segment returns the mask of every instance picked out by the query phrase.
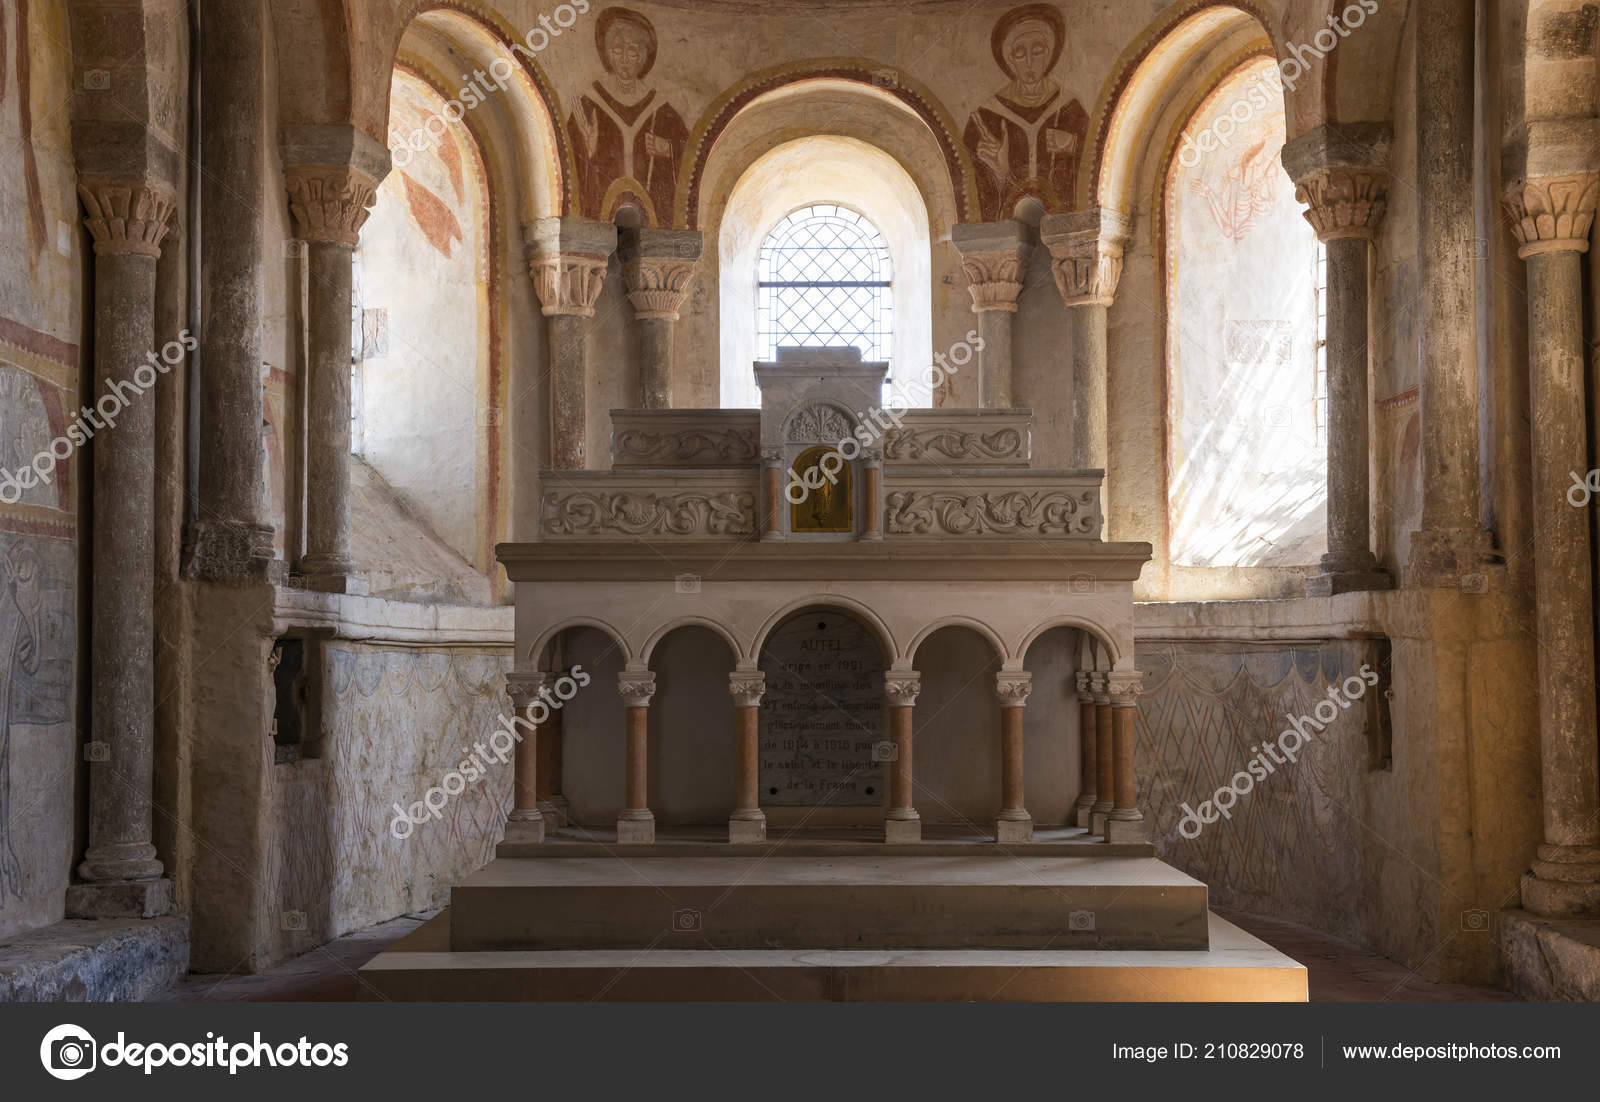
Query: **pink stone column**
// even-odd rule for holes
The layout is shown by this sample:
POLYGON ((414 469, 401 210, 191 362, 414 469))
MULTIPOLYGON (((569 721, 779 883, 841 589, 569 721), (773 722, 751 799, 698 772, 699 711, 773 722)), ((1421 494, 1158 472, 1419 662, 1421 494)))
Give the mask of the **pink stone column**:
POLYGON ((729 843, 759 843, 765 841, 767 821, 759 803, 759 708, 765 689, 764 675, 760 671, 736 670, 730 676, 730 689, 736 714, 737 762, 736 806, 729 820, 729 843))
POLYGON ((1001 730, 1002 800, 995 822, 996 841, 1000 843, 1025 843, 1033 840, 1033 821, 1025 806, 1024 743, 1023 708, 1031 692, 1031 674, 1020 671, 1004 671, 997 674, 995 689, 1001 712, 1001 730))
POLYGON ((647 844, 655 842, 655 819, 648 805, 648 707, 654 693, 656 675, 650 670, 626 670, 618 675, 619 692, 625 705, 625 751, 626 755, 625 804, 617 822, 617 839, 620 844, 647 844))
POLYGON ((915 843, 921 840, 921 818, 914 805, 913 742, 914 706, 920 691, 920 672, 908 670, 892 670, 885 676, 885 689, 889 704, 890 743, 885 755, 890 761, 890 799, 885 821, 885 843, 915 843))
POLYGON ((1143 842, 1149 840, 1143 813, 1138 809, 1136 797, 1136 737, 1135 722, 1138 697, 1143 675, 1135 671, 1110 673, 1107 679, 1112 715, 1113 806, 1105 821, 1105 836, 1108 843, 1143 842))
POLYGON ((549 713, 549 703, 540 698, 553 679, 548 675, 540 672, 513 673, 507 675, 507 690, 517 717, 511 728, 519 735, 514 758, 513 807, 506 824, 505 841, 543 843, 546 823, 539 805, 538 785, 539 721, 549 713))
POLYGON ((1091 812, 1097 798, 1097 761, 1096 757, 1097 715, 1093 694, 1090 690, 1089 672, 1081 671, 1076 674, 1077 695, 1080 709, 1080 795, 1075 806, 1075 817, 1076 825, 1083 828, 1089 828, 1091 812))

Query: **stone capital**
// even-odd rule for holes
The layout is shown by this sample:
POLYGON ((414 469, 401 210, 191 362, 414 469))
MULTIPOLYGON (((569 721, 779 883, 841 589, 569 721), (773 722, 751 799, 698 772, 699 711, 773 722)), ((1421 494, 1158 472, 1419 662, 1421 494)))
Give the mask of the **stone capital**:
POLYGON ((952 227, 952 241, 960 253, 974 312, 998 311, 1017 312, 1017 300, 1023 285, 1031 244, 1026 227, 1019 222, 958 224, 952 227))
POLYGON ((995 690, 997 699, 1002 707, 1023 707, 1031 693, 1031 672, 1004 671, 996 674, 995 690))
POLYGON ((618 252, 628 296, 638 318, 676 321, 690 290, 696 266, 702 252, 702 236, 699 231, 644 228, 622 229, 618 235, 618 252))
POLYGON ((285 182, 297 237, 308 242, 341 244, 353 248, 358 244, 360 230, 370 215, 379 181, 361 170, 345 165, 295 165, 285 168, 285 182))
POLYGON ((1519 248, 1519 256, 1525 259, 1541 253, 1563 251, 1584 252, 1588 250, 1590 232, 1600 194, 1600 173, 1580 172, 1554 176, 1537 177, 1521 180, 1508 189, 1504 201, 1519 248))
POLYGON ((618 673, 618 689, 626 707, 645 707, 649 705, 655 690, 655 675, 653 671, 643 670, 626 670, 618 673))
POLYGON ((1345 166, 1332 166, 1319 169, 1296 181, 1296 199, 1307 206, 1304 216, 1323 243, 1346 238, 1371 239, 1386 210, 1388 178, 1387 170, 1345 166))
POLYGON ((85 210, 84 222, 92 236, 94 251, 97 255, 128 254, 159 258, 162 241, 175 206, 175 196, 171 191, 146 180, 134 179, 89 177, 80 179, 78 191, 85 210))
POLYGON ((603 283, 610 255, 617 249, 616 226, 572 217, 541 219, 526 226, 524 231, 530 273, 545 316, 566 315, 592 317, 603 283))
POLYGON ((1113 706, 1122 707, 1136 707, 1138 697, 1142 692, 1144 673, 1136 671, 1114 671, 1105 675, 1106 692, 1113 706))
POLYGON ((530 707, 539 699, 541 691, 552 685, 554 680, 554 675, 539 671, 511 671, 506 674, 506 690, 514 705, 518 709, 530 707))
POLYGON ((913 707, 920 692, 920 672, 900 670, 888 672, 885 677, 885 691, 891 706, 902 707, 913 707))
POLYGON ((1078 671, 1075 675, 1075 686, 1080 703, 1092 703, 1094 699, 1092 687, 1092 673, 1088 671, 1078 671))
POLYGON ((1113 302, 1122 270, 1125 249, 1131 238, 1132 225, 1130 217, 1109 207, 1047 216, 1040 223, 1040 237, 1052 254, 1052 273, 1065 306, 1096 305, 1109 306, 1113 302))
POLYGON ((730 691, 736 707, 759 707, 765 690, 765 678, 763 673, 758 671, 734 671, 729 678, 730 691))

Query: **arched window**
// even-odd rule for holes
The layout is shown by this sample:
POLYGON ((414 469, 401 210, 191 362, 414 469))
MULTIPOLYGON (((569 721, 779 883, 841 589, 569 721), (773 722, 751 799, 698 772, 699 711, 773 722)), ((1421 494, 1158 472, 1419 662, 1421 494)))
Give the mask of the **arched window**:
POLYGON ((766 238, 758 262, 757 326, 759 355, 766 360, 774 360, 778 346, 827 347, 855 346, 866 361, 890 361, 893 324, 892 261, 881 234, 862 214, 834 204, 816 204, 797 210, 781 221, 766 238))

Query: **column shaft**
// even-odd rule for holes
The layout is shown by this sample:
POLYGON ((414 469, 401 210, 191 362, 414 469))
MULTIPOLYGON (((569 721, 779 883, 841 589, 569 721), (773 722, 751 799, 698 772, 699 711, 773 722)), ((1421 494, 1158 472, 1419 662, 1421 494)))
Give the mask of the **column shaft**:
POLYGON ((1111 677, 1113 762, 1113 783, 1114 805, 1106 819, 1105 836, 1108 843, 1138 843, 1148 841, 1144 816, 1137 806, 1136 745, 1135 719, 1141 674, 1133 673, 1116 673, 1111 677))
POLYGON ((914 705, 895 705, 889 707, 891 737, 890 806, 886 819, 886 841, 920 841, 920 816, 914 806, 914 749, 913 745, 914 705))
POLYGON ((1327 241, 1328 294, 1327 337, 1327 553, 1321 562, 1324 574, 1376 572, 1377 564, 1370 547, 1368 348, 1368 241, 1361 237, 1343 237, 1327 241))
POLYGON ((673 320, 663 317, 647 317, 637 319, 640 340, 639 347, 640 401, 642 409, 666 409, 672 406, 671 388, 673 369, 673 320))
POLYGON ((863 507, 865 512, 862 539, 866 541, 879 541, 883 539, 882 528, 883 509, 881 499, 881 457, 870 457, 863 463, 863 507))
POLYGON ((548 317, 551 409, 551 468, 558 470, 580 470, 585 465, 586 396, 584 343, 587 318, 576 314, 555 314, 548 317))
POLYGON ((538 761, 539 755, 539 730, 534 717, 534 709, 527 705, 517 705, 519 721, 516 725, 520 737, 515 750, 513 765, 513 808, 508 817, 505 841, 542 843, 546 824, 539 805, 538 761))
POLYGON ((1098 766, 1096 754, 1097 724, 1097 710, 1092 697, 1080 696, 1080 795, 1075 806, 1076 825, 1085 828, 1090 827, 1090 815, 1097 798, 1097 772, 1098 766))
POLYGON ((783 538, 782 511, 784 504, 781 451, 763 457, 763 540, 779 540, 783 538))
POLYGON ((351 327, 353 248, 341 242, 313 241, 307 243, 309 272, 308 337, 310 356, 308 385, 306 458, 309 490, 306 503, 306 553, 301 567, 312 579, 314 587, 344 590, 354 569, 350 551, 350 422, 352 338, 351 327))
POLYGON ((1012 380, 1013 376, 1013 313, 1000 310, 983 310, 978 313, 978 332, 984 346, 979 353, 981 403, 984 408, 1011 408, 1013 404, 1012 380))
POLYGON ((1072 400, 1072 463, 1079 469, 1106 469, 1108 464, 1107 391, 1108 308, 1104 303, 1087 302, 1072 308, 1073 395, 1072 400))
POLYGON ((1112 799, 1114 788, 1114 746, 1113 709, 1108 698, 1096 697, 1096 799, 1091 809, 1091 834, 1104 835, 1106 819, 1114 807, 1112 799))

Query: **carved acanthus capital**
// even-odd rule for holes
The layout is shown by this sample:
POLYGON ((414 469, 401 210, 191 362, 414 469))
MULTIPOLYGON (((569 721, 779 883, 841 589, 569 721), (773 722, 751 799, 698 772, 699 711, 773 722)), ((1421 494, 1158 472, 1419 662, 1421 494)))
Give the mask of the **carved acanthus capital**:
POLYGON ((1122 707, 1132 707, 1137 705, 1137 698, 1142 693, 1143 673, 1136 671, 1114 671, 1105 675, 1106 692, 1113 706, 1122 707))
POLYGON ((285 181, 297 236, 305 241, 341 244, 354 248, 358 243, 360 230, 370 215, 379 181, 352 166, 298 165, 285 169, 285 181))
POLYGON ((1021 707, 1025 705, 1031 692, 1031 674, 1026 672, 1001 672, 996 674, 995 690, 997 699, 1002 707, 1021 707))
POLYGON ((1025 248, 1014 251, 978 253, 962 256, 962 268, 968 280, 968 289, 972 299, 974 312, 998 311, 1017 312, 1017 303, 1023 284, 1027 254, 1025 248))
POLYGON ((653 671, 625 670, 618 674, 619 693, 626 707, 645 707, 649 705, 655 691, 655 675, 653 671))
POLYGON ((1525 179, 1510 188, 1505 198, 1505 206, 1512 219, 1512 228, 1519 245, 1519 256, 1525 259, 1543 252, 1564 251, 1586 252, 1589 246, 1589 236, 1600 192, 1600 175, 1589 172, 1525 179))
POLYGON ((530 707, 540 698, 541 693, 553 684, 554 675, 538 671, 514 671, 506 674, 506 685, 507 693, 518 710, 530 707))
POLYGON ((1080 703, 1093 703, 1092 680, 1092 674, 1088 671, 1077 671, 1074 680, 1080 703))
POLYGON ((888 672, 885 677, 885 692, 891 706, 902 707, 914 706, 920 691, 920 672, 914 671, 897 670, 888 672))
POLYGON ((730 691, 736 707, 759 707, 765 690, 765 675, 758 671, 734 671, 729 678, 730 691))
POLYGON ((588 254, 542 254, 530 258, 530 273, 545 316, 567 315, 591 317, 603 286, 607 263, 607 257, 588 254))
POLYGON ((1387 198, 1388 172, 1382 168, 1351 166, 1327 166, 1308 173, 1296 182, 1296 200, 1307 205, 1304 215, 1323 242, 1347 238, 1370 239, 1385 213, 1387 198))
POLYGON ((637 256, 623 261, 622 270, 629 300, 638 319, 658 319, 678 321, 680 311, 690 292, 695 269, 695 261, 676 258, 637 256))
POLYGON ((91 234, 96 254, 129 254, 157 257, 175 205, 174 193, 147 181, 132 179, 90 179, 80 180, 78 193, 86 211, 84 221, 91 234))
POLYGON ((1053 276, 1064 303, 1069 307, 1084 305, 1109 305, 1113 302, 1122 270, 1126 245, 1131 235, 1131 219, 1116 210, 1102 209, 1047 216, 1040 224, 1041 239, 1051 251, 1053 276))

